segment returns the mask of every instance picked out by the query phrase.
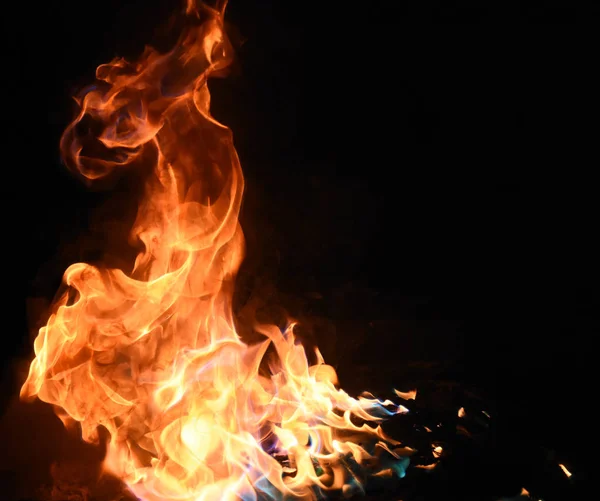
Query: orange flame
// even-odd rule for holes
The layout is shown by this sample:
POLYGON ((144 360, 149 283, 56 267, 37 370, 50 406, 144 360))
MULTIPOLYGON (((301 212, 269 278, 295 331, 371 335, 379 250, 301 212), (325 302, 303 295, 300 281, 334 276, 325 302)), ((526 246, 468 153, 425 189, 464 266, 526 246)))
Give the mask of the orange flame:
POLYGON ((565 465, 561 464, 559 464, 559 466, 565 475, 569 478, 572 476, 572 473, 567 469, 565 465))
POLYGON ((391 414, 407 409, 369 396, 354 398, 336 388, 336 374, 316 350, 317 365, 309 365, 304 348, 295 342, 292 322, 283 333, 276 326, 256 325, 266 340, 250 346, 236 334, 231 304, 234 280, 244 254, 244 239, 238 220, 244 181, 230 130, 211 117, 207 79, 229 66, 232 50, 223 30, 224 3, 214 8, 189 0, 185 9, 191 23, 170 53, 161 54, 149 47, 135 64, 119 58, 97 68, 98 85, 87 90, 79 101, 81 112, 63 135, 61 146, 66 165, 90 182, 130 165, 146 167, 145 194, 132 230, 132 241, 142 247, 130 273, 78 263, 68 267, 63 278, 69 290, 57 301, 52 315, 35 340, 35 356, 20 394, 24 398, 35 397, 54 405, 65 424, 78 422, 85 440, 98 442, 100 426, 111 434, 104 467, 124 480, 136 495, 148 501, 256 499, 256 492, 276 492, 301 498, 312 498, 317 489, 346 489, 353 476, 345 465, 349 457, 365 466, 374 456, 351 440, 351 435, 371 436, 376 443, 398 444, 384 435, 378 423, 391 414), (272 345, 275 356, 265 356, 272 345))

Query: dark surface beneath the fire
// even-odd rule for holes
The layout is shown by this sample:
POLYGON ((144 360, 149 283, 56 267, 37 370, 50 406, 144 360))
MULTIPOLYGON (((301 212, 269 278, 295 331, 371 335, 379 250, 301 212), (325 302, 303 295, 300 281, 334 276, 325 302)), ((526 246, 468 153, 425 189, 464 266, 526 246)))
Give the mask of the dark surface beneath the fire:
MULTIPOLYGON (((420 483, 409 475, 405 481, 421 487, 409 499, 495 499, 536 485, 543 500, 575 499, 589 471, 596 424, 590 408, 595 357, 591 339, 598 333, 597 184, 581 174, 597 165, 598 80, 595 71, 598 11, 548 2, 536 8, 477 6, 480 2, 455 2, 448 8, 433 2, 412 2, 420 5, 385 7, 381 3, 351 8, 344 2, 318 4, 232 1, 227 9, 235 38, 244 38, 232 76, 212 83, 214 116, 232 128, 247 183, 242 216, 248 254, 239 276, 236 308, 252 294, 263 296, 267 318, 278 320, 282 308, 301 321, 303 342, 319 345, 326 360, 337 368, 342 386, 352 394, 368 389, 385 398, 396 388, 435 388, 440 408, 454 416, 458 408, 450 396, 467 390, 481 396, 494 424, 485 446, 462 445, 443 471, 420 483), (557 467, 565 463, 574 474, 568 481, 557 467)), ((133 57, 153 38, 153 29, 177 6, 177 2, 102 2, 91 16, 72 0, 25 8, 5 30, 3 94, 5 109, 3 208, 4 317, 0 479, 0 499, 20 500, 48 480, 52 461, 99 462, 99 452, 69 437, 47 406, 19 404, 15 398, 31 355, 31 321, 57 290, 63 270, 73 261, 100 259, 105 245, 117 250, 136 209, 128 180, 109 192, 90 192, 71 178, 60 164, 57 140, 74 112, 69 96, 93 80, 94 67, 118 54, 133 57)), ((388 499, 398 499, 401 486, 388 499)))

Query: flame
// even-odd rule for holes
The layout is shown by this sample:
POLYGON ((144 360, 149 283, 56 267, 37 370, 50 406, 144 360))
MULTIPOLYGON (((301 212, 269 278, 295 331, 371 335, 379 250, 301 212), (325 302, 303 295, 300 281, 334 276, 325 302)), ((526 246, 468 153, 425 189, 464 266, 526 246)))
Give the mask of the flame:
POLYGON ((572 476, 572 473, 567 469, 565 465, 561 464, 559 464, 559 466, 565 475, 569 478, 572 476))
MULTIPOLYGON (((98 85, 87 88, 78 99, 80 113, 65 132, 60 144, 66 165, 87 182, 109 177, 124 168, 139 169, 145 179, 145 191, 131 232, 132 242, 141 249, 130 272, 76 262, 63 274, 67 290, 56 302, 51 316, 34 341, 35 357, 21 392, 22 399, 36 397, 55 406, 65 425, 78 423, 85 441, 98 442, 100 427, 109 431, 105 468, 125 481, 135 495, 147 501, 256 499, 258 493, 313 499, 319 490, 340 489, 346 492, 356 479, 347 464, 350 459, 366 467, 375 458, 367 445, 360 446, 355 437, 371 437, 374 443, 399 444, 381 432, 380 421, 407 408, 368 395, 354 398, 338 388, 336 374, 317 350, 312 366, 303 347, 295 341, 293 322, 284 330, 268 325, 254 326, 265 340, 250 346, 236 332, 231 303, 234 281, 244 254, 244 241, 238 218, 245 183, 230 130, 211 117, 208 78, 221 73, 231 62, 232 50, 223 29, 224 2, 214 7, 188 0, 185 9, 189 24, 172 50, 164 54, 148 47, 134 64, 119 58, 97 68, 98 85)), ((414 398, 415 392, 399 396, 414 398)))
POLYGON ((414 389, 407 392, 403 392, 398 390, 394 390, 394 393, 401 398, 405 400, 415 400, 417 395, 417 391, 418 390, 414 389))

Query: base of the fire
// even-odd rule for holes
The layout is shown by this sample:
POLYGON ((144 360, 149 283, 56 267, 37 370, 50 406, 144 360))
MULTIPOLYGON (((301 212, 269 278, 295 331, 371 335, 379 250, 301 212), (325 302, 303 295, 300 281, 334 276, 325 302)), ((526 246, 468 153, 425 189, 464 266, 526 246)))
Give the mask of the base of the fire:
MULTIPOLYGON (((347 480, 342 489, 323 492, 315 490, 315 499, 345 499, 369 501, 428 501, 441 500, 518 501, 535 500, 552 501, 585 499, 581 494, 581 474, 573 474, 566 465, 558 462, 556 452, 541 448, 514 450, 507 444, 507 448, 502 448, 502 437, 498 436, 495 413, 481 400, 461 390, 454 390, 453 398, 447 399, 448 388, 443 384, 434 384, 419 392, 419 399, 414 392, 403 394, 407 399, 401 402, 407 412, 394 414, 385 424, 384 430, 406 437, 401 446, 391 448, 378 441, 363 445, 375 458, 360 465, 349 455, 340 455, 339 459, 345 466, 347 480), (528 464, 528 472, 518 465, 528 464), (440 392, 446 393, 445 398, 439 399, 440 392)), ((17 501, 138 501, 121 481, 109 475, 93 476, 94 466, 81 461, 52 464, 53 484, 40 487, 35 498, 17 501)), ((287 499, 260 482, 256 486, 256 501, 270 501, 287 499)), ((275 456, 290 476, 294 474, 294 467, 288 456, 275 456)), ((315 472, 322 477, 328 476, 327 468, 314 459, 315 472)))

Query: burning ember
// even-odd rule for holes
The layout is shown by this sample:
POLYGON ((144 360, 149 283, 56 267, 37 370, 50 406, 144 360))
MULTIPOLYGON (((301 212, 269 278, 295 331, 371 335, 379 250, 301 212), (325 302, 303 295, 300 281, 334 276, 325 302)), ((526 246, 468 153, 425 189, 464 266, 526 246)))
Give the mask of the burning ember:
MULTIPOLYGON (((233 52, 222 27, 225 1, 213 8, 194 0, 187 0, 186 11, 189 24, 172 50, 164 55, 148 47, 136 63, 118 59, 97 68, 98 84, 87 89, 79 99, 80 113, 64 134, 60 145, 67 166, 90 183, 128 167, 144 170, 145 190, 130 237, 141 248, 132 270, 106 269, 82 263, 72 264, 63 275, 67 290, 55 303, 53 313, 35 341, 35 356, 21 394, 22 398, 38 398, 53 405, 65 425, 79 423, 84 441, 99 442, 101 427, 110 434, 104 468, 125 481, 135 495, 147 501, 253 499, 259 496, 313 498, 322 490, 358 491, 364 474, 403 476, 411 452, 384 434, 378 424, 391 415, 407 412, 407 408, 366 394, 356 399, 337 388, 336 370, 325 364, 318 350, 310 355, 295 341, 293 320, 283 331, 273 325, 254 325, 264 341, 250 345, 236 333, 231 303, 235 277, 244 255, 244 239, 238 220, 244 181, 230 130, 211 117, 207 80, 229 66, 233 52), (385 465, 376 458, 384 451, 394 460, 385 465)), ((414 393, 397 393, 401 398, 414 398, 414 393)))

